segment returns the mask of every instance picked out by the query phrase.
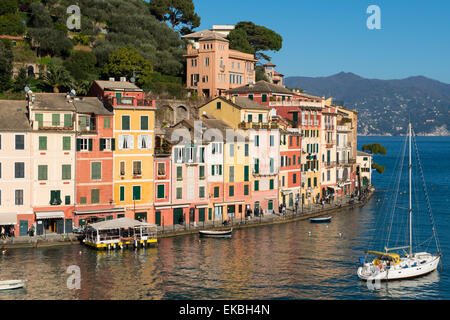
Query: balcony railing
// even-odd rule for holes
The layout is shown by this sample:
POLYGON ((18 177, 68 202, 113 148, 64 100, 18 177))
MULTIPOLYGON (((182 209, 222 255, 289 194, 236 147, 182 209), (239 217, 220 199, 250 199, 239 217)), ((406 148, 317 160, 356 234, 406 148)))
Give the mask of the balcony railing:
POLYGON ((138 99, 134 97, 124 97, 120 98, 114 97, 109 97, 106 99, 106 103, 113 107, 118 106, 128 106, 133 107, 140 106, 155 107, 155 100, 149 99, 138 99))
POLYGON ((258 123, 260 122, 242 122, 238 124, 238 128, 243 129, 277 129, 281 126, 279 124, 270 122, 271 123, 264 122, 258 123))
POLYGON ((337 162, 335 161, 325 161, 327 162, 322 162, 322 166, 329 168, 330 167, 335 167, 337 162))
POLYGON ((352 159, 348 159, 337 161, 336 163, 337 165, 342 166, 352 165, 356 163, 356 159, 354 159, 350 158, 352 159))
POLYGON ((63 122, 61 122, 58 124, 56 124, 51 121, 38 121, 34 120, 33 123, 33 129, 36 130, 73 130, 73 123, 71 122, 70 126, 65 126, 63 122))

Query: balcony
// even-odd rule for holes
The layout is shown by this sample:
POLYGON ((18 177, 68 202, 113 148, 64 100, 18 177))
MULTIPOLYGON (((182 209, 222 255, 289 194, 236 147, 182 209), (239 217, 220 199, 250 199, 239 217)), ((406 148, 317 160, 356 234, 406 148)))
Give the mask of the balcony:
POLYGON ((56 124, 51 121, 38 121, 34 120, 32 123, 33 130, 48 130, 65 131, 72 130, 74 129, 73 125, 72 121, 69 127, 63 123, 56 124))
POLYGON ((322 166, 327 168, 334 167, 336 166, 337 162, 335 161, 329 161, 325 162, 322 162, 322 166))
POLYGON ((238 128, 243 129, 276 129, 280 128, 280 125, 278 123, 274 123, 272 122, 268 123, 260 122, 262 123, 256 122, 242 122, 238 124, 238 128))
POLYGON ((302 107, 306 107, 321 108, 323 103, 319 102, 297 101, 286 101, 288 100, 282 101, 281 100, 275 101, 271 101, 273 100, 269 101, 269 105, 270 107, 285 106, 302 107))
POLYGON ((156 108, 156 105, 155 100, 149 99, 138 99, 134 97, 124 97, 120 98, 114 97, 107 97, 105 101, 107 104, 113 107, 123 106, 136 107, 145 107, 156 108))
POLYGON ((325 130, 334 131, 335 127, 334 125, 329 125, 325 124, 324 128, 325 130))
POLYGON ((356 164, 356 159, 354 159, 350 158, 352 159, 347 159, 338 161, 337 160, 336 165, 341 166, 350 166, 354 164, 356 164))

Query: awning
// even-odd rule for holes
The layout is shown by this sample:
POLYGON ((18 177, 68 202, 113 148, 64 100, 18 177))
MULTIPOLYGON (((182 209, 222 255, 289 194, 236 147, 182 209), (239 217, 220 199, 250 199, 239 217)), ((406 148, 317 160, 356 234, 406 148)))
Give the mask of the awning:
POLYGON ((199 208, 207 208, 210 206, 207 204, 199 204, 201 205, 197 205, 194 207, 199 208))
POLYGON ((328 186, 326 187, 332 189, 336 191, 340 190, 340 188, 336 186, 328 186))
POLYGON ((17 222, 17 217, 16 213, 0 213, 0 225, 15 225, 17 222))
POLYGON ((212 205, 217 206, 223 206, 228 205, 239 204, 243 204, 246 202, 244 201, 233 201, 229 202, 215 203, 212 205))
POLYGON ((64 211, 49 211, 47 212, 36 212, 36 219, 51 219, 60 218, 64 218, 64 211))
POLYGON ((147 228, 149 227, 156 228, 156 225, 138 221, 128 218, 117 218, 119 219, 108 220, 96 223, 90 224, 89 223, 88 227, 98 230, 118 229, 123 228, 132 228, 143 227, 147 228))

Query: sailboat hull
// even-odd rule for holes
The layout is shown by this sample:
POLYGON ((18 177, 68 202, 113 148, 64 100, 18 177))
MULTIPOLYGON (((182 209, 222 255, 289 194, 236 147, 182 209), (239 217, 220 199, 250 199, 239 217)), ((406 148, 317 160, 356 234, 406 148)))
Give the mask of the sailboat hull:
POLYGON ((436 270, 440 261, 440 256, 423 253, 421 254, 417 254, 412 257, 408 257, 404 259, 396 266, 389 267, 384 265, 381 269, 371 263, 366 263, 357 269, 357 274, 360 279, 369 281, 374 280, 378 280, 385 281, 407 279, 423 276, 436 270))

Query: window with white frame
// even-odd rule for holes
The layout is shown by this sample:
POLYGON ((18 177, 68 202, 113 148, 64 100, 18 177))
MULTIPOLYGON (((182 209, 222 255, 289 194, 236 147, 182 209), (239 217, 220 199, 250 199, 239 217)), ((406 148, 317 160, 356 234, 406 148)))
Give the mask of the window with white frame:
POLYGON ((141 149, 150 149, 151 147, 151 136, 149 135, 139 135, 138 138, 138 148, 141 149))
POLYGON ((89 148, 88 141, 89 143, 88 139, 89 140, 88 138, 80 138, 80 150, 83 151, 87 151, 89 148))
POLYGON ((133 136, 131 135, 119 135, 119 146, 118 144, 119 149, 124 150, 126 150, 133 149, 134 145, 133 136))

